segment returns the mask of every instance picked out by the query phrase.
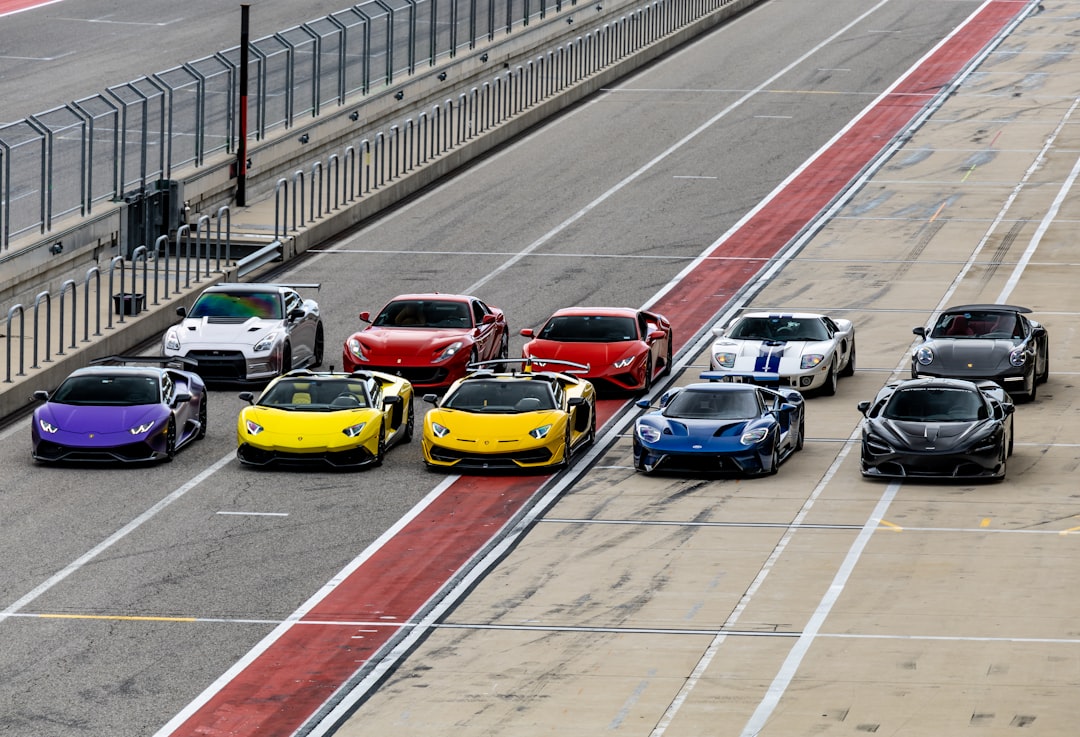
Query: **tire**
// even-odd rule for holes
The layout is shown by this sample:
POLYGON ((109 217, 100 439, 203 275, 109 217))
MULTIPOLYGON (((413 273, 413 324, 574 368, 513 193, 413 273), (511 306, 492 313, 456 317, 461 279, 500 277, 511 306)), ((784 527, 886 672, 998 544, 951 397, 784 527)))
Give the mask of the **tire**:
POLYGON ((407 417, 401 440, 402 443, 408 443, 413 439, 415 427, 415 416, 413 402, 413 400, 410 396, 407 417))
POLYGON ((763 475, 774 475, 778 472, 780 463, 779 458, 779 451, 776 443, 774 443, 770 459, 770 465, 767 470, 763 471, 763 475))
MULTIPOLYGON (((505 361, 509 358, 509 343, 508 328, 503 334, 501 340, 499 352, 497 357, 505 361)), ((500 367, 500 370, 504 371, 508 370, 508 364, 504 362, 500 367)))
POLYGON ((652 388, 653 382, 653 365, 651 354, 647 357, 645 369, 645 376, 643 385, 639 391, 644 394, 649 392, 652 388))
POLYGON ((1007 449, 1007 457, 1011 457, 1013 453, 1014 445, 1014 424, 1012 420, 1010 420, 1009 431, 1009 439, 1007 449))
POLYGON ((564 438, 564 460, 562 466, 567 469, 570 465, 572 457, 572 436, 570 424, 568 420, 564 438))
POLYGON ((673 348, 672 344, 673 340, 673 335, 668 335, 668 345, 666 354, 665 365, 663 370, 660 376, 669 376, 671 373, 673 361, 673 348))
POLYGON ((380 429, 376 454, 373 466, 382 466, 386 452, 386 439, 385 424, 381 424, 380 429))
POLYGON ((317 326, 313 349, 313 358, 310 367, 315 368, 322 366, 324 358, 324 329, 321 321, 317 326))
POLYGON ((200 407, 198 417, 200 427, 195 437, 198 441, 206 437, 207 430, 208 411, 207 404, 207 399, 205 393, 204 393, 200 401, 200 407))
POLYGON ((1049 367, 1050 361, 1049 352, 1046 350, 1043 371, 1036 375, 1036 382, 1041 384, 1047 382, 1049 377, 1049 367))
POLYGON ((850 353, 848 362, 840 372, 838 376, 845 377, 849 377, 854 375, 856 367, 856 347, 854 341, 852 341, 850 353))
POLYGON ((292 358, 291 347, 289 343, 285 343, 282 354, 282 362, 279 375, 287 374, 292 368, 292 358))
POLYGON ((805 436, 805 418, 804 416, 800 418, 797 440, 794 447, 796 451, 802 450, 804 446, 805 436))
POLYGON ((591 407, 590 412, 591 416, 590 421, 590 428, 585 443, 586 446, 591 446, 595 443, 597 430, 595 407, 591 407))
POLYGON ((826 380, 819 392, 824 396, 835 396, 837 389, 837 375, 835 361, 830 366, 826 380))
POLYGON ((1036 374, 1033 368, 1031 379, 1030 390, 1022 394, 1024 402, 1028 403, 1036 400, 1039 382, 1036 374))
POLYGON ((177 433, 175 417, 171 416, 168 423, 166 431, 165 452, 165 462, 171 462, 175 457, 176 453, 177 433))

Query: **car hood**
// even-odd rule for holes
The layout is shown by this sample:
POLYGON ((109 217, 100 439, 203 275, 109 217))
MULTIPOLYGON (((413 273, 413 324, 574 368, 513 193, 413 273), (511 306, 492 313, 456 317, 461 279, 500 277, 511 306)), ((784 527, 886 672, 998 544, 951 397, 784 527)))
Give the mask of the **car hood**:
POLYGON ((162 419, 169 412, 161 405, 157 404, 120 407, 84 406, 50 403, 35 410, 35 419, 40 418, 49 422, 63 431, 77 434, 121 432, 153 420, 162 419))
MULTIPOLYGON (((581 343, 541 340, 532 340, 525 346, 524 353, 534 358, 539 368, 546 368, 539 363, 543 358, 569 361, 590 366, 590 375, 607 371, 617 361, 641 352, 644 345, 637 341, 626 341, 598 343, 581 343)), ((558 366, 553 366, 553 370, 560 370, 558 366)))
POLYGON ((370 408, 349 408, 330 411, 297 411, 255 406, 248 406, 242 410, 241 421, 248 420, 255 422, 269 432, 293 434, 300 436, 338 432, 360 423, 375 420, 379 412, 370 408))
POLYGON ((253 317, 244 321, 234 320, 223 321, 219 318, 185 318, 176 330, 181 344, 190 345, 195 343, 213 345, 224 344, 235 345, 253 344, 268 332, 281 327, 281 321, 253 317))
POLYGON ((423 357, 435 350, 439 350, 459 340, 470 341, 472 337, 472 329, 400 328, 371 327, 353 335, 369 352, 375 355, 389 354, 401 357, 423 357))
POLYGON ((893 443, 901 447, 917 450, 927 450, 946 451, 964 448, 975 440, 983 438, 992 427, 990 421, 983 420, 971 422, 919 422, 879 419, 872 423, 874 428, 893 443))
POLYGON ((712 353, 735 353, 735 369, 743 371, 752 371, 773 373, 798 370, 801 366, 802 356, 815 354, 828 355, 833 351, 833 343, 828 341, 738 340, 721 338, 713 342, 712 353))
POLYGON ((1017 347, 1018 342, 1008 339, 976 339, 969 338, 953 340, 938 340, 930 341, 926 345, 932 349, 934 353, 935 361, 941 361, 956 364, 972 364, 974 369, 980 366, 995 366, 1003 361, 1008 361, 1009 355, 1017 347))
POLYGON ((719 449, 741 445, 740 439, 747 426, 758 420, 703 420, 666 418, 659 414, 652 414, 638 419, 638 423, 645 423, 661 430, 662 434, 659 440, 648 444, 654 447, 673 449, 691 449, 696 450, 719 449))

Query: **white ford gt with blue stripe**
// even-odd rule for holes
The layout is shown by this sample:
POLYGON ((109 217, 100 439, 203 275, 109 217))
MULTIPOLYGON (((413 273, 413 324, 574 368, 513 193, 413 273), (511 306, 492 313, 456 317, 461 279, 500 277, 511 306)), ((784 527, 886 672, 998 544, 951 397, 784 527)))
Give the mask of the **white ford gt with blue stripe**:
POLYGON ((854 327, 851 321, 813 313, 750 312, 738 317, 727 326, 714 328, 715 339, 710 352, 710 370, 730 374, 733 381, 746 381, 754 375, 772 375, 779 378, 778 384, 805 392, 817 391, 826 395, 835 395, 838 377, 853 375, 855 368, 856 353, 854 327))

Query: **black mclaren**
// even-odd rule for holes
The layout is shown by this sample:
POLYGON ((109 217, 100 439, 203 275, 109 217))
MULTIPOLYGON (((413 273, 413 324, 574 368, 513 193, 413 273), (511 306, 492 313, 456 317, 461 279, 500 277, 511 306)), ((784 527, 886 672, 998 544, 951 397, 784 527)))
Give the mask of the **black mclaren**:
POLYGON ((1007 393, 993 381, 974 382, 954 379, 925 378, 907 380, 886 385, 872 401, 859 403, 858 408, 862 414, 861 471, 863 476, 892 478, 999 479, 1005 478, 1007 461, 1013 450, 1014 406, 1007 393))
POLYGON ((947 377, 971 380, 991 380, 997 382, 1012 396, 1029 401, 1035 400, 1038 385, 1046 381, 1049 375, 1049 342, 1046 328, 1029 317, 1031 310, 1025 307, 999 304, 972 304, 953 307, 943 311, 931 326, 914 328, 913 332, 924 340, 914 348, 911 359, 911 377, 947 377))

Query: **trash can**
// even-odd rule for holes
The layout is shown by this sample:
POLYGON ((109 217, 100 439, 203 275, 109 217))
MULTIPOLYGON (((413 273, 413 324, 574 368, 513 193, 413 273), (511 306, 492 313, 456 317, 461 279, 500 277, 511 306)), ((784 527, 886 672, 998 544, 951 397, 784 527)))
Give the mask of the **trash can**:
POLYGON ((115 314, 135 315, 141 312, 145 307, 145 295, 141 293, 124 293, 113 295, 115 314))

